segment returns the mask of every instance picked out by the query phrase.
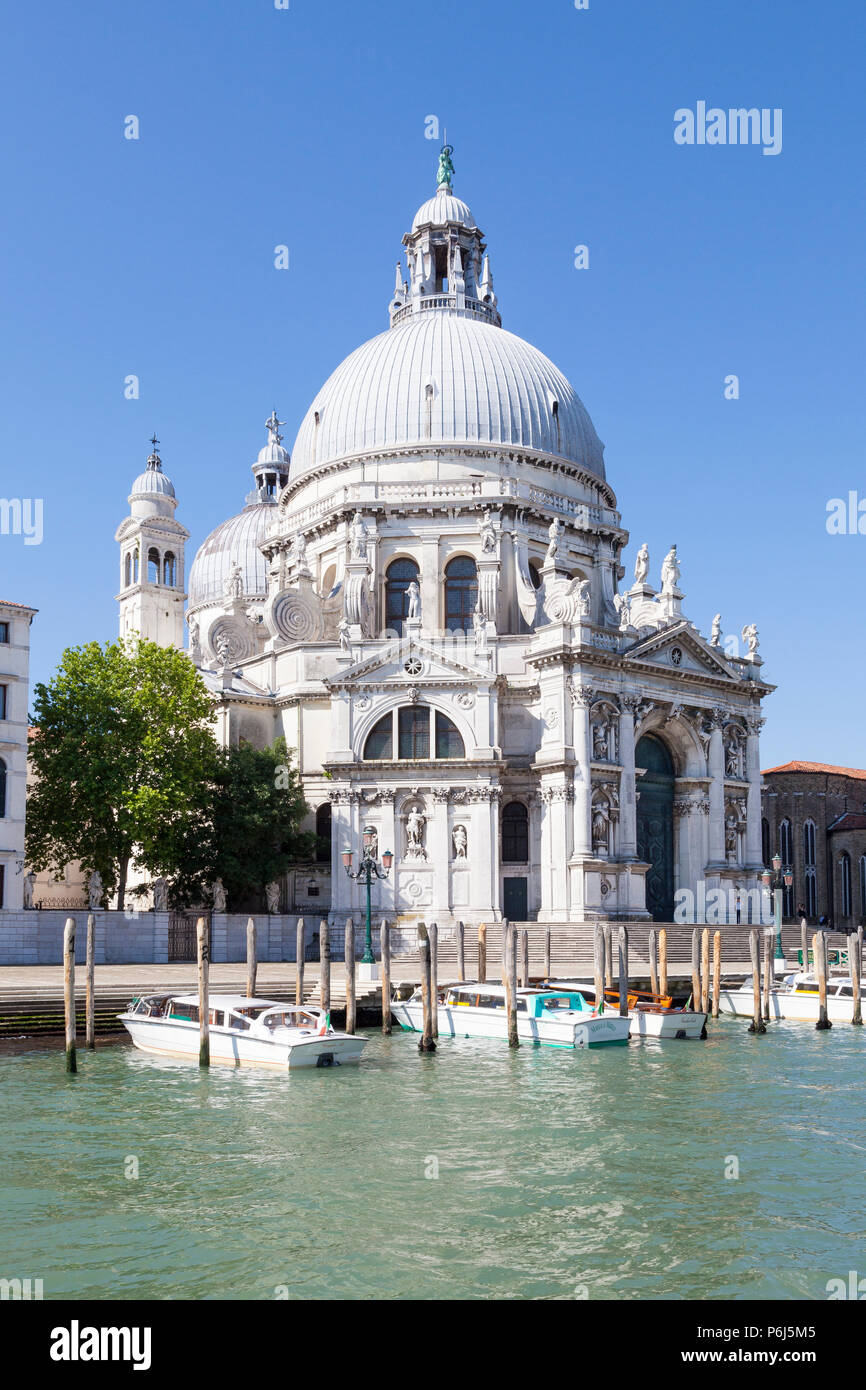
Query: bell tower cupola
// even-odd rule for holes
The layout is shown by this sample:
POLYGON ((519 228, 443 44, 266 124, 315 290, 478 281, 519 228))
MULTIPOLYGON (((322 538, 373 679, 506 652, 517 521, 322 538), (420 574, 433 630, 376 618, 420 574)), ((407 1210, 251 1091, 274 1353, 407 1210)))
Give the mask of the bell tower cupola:
POLYGON ((177 500, 173 483, 163 470, 158 448, 159 442, 154 434, 145 471, 136 478, 128 498, 131 513, 118 527, 115 538, 120 550, 119 631, 121 637, 136 635, 165 647, 172 646, 182 649, 184 645, 183 611, 185 599, 184 549, 190 533, 175 519, 177 500))

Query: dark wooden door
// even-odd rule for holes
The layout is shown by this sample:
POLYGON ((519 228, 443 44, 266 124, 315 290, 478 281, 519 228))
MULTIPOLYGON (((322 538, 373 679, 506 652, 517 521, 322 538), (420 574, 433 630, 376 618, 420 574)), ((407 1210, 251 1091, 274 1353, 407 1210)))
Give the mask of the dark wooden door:
POLYGON ((528 910, 528 881, 526 877, 506 877, 503 881, 503 916, 510 921, 526 921, 528 910))
POLYGON ((672 922, 674 906, 674 854, 673 821, 674 771, 669 751, 659 739, 648 735, 640 739, 635 751, 636 766, 646 768, 644 775, 636 780, 639 797, 637 808, 637 850, 639 859, 651 864, 646 879, 646 907, 655 921, 672 922))

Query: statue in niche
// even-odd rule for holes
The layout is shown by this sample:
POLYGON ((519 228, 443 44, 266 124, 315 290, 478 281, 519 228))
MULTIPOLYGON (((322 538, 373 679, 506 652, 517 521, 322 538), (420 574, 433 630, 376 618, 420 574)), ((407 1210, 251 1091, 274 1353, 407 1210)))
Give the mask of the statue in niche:
POLYGON ((739 778, 740 770, 739 748, 735 742, 731 742, 726 747, 726 776, 730 778, 739 778))
POLYGON ((458 824, 453 827, 452 834, 452 842, 454 853, 454 858, 466 860, 468 856, 468 836, 465 828, 462 824, 458 824))
POLYGON ((630 604, 628 598, 618 593, 614 595, 613 603, 618 615, 620 631, 626 631, 630 625, 630 604))
POLYGON ((423 844, 426 819, 414 806, 409 812, 406 822, 406 840, 407 846, 406 855, 407 859, 417 858, 426 859, 427 855, 423 844))
POLYGON ((267 883, 265 891, 268 915, 278 915, 280 908, 280 884, 277 880, 267 883))
POLYGON ((217 913, 224 913, 226 910, 226 892, 222 880, 217 877, 212 886, 212 903, 213 911, 217 913))
POLYGON ((408 607, 407 618, 421 619, 421 595, 418 583, 413 579, 409 584, 407 590, 408 607))
POLYGON ((356 511, 352 522, 351 533, 351 555, 353 559, 367 560, 367 531, 361 511, 356 511))
POLYGON ((242 597, 243 593, 243 573, 241 565, 235 561, 231 566, 225 582, 225 592, 226 596, 233 599, 242 597))
POLYGON ((736 859, 738 843, 738 824, 736 814, 731 812, 726 819, 726 833, 725 840, 727 857, 732 860, 736 859))
POLYGON ((168 885, 165 877, 157 877, 153 882, 152 887, 154 912, 163 913, 168 910, 168 885))
POLYGON ((554 517, 549 528, 549 543, 546 555, 546 563, 552 562, 557 554, 559 543, 563 529, 561 521, 558 517, 554 517))
POLYGON ((343 652, 350 652, 349 630, 350 625, 345 617, 341 617, 338 626, 340 647, 343 652))
POLYGON ((88 880, 88 901, 90 910, 95 911, 100 910, 102 906, 103 892, 103 884, 99 870, 95 870, 90 873, 88 880))
POLYGON ((607 806, 602 802, 596 802, 593 807, 592 814, 592 843, 594 852, 608 852, 608 828, 609 824, 607 806))
POLYGON ((677 589, 681 573, 677 557, 677 548, 674 543, 663 561, 661 576, 663 594, 673 594, 677 589))
POLYGON ((496 538, 494 529, 491 522, 489 509, 485 509, 480 526, 482 549, 483 553, 493 553, 496 549, 496 538))
POLYGON ((635 565, 635 581, 639 584, 643 584, 647 582, 650 561, 648 547, 646 541, 641 547, 637 554, 635 565))
POLYGON ((487 632, 486 623, 480 609, 476 607, 473 613, 473 631, 476 650, 480 653, 486 651, 487 647, 487 632))
POLYGON ((755 624, 753 623, 743 627, 741 634, 742 640, 747 643, 749 656, 754 657, 757 653, 759 646, 759 641, 758 630, 755 624))
POLYGON ((606 722, 601 721, 593 724, 593 758, 597 761, 607 761, 609 756, 609 729, 606 722))
POLYGON ((719 646, 721 638, 721 614, 716 613, 713 619, 710 640, 711 646, 719 646))
POLYGON ((289 561, 291 565, 301 572, 308 569, 306 556, 307 552, 307 543, 304 533, 298 533, 293 539, 289 553, 289 561))

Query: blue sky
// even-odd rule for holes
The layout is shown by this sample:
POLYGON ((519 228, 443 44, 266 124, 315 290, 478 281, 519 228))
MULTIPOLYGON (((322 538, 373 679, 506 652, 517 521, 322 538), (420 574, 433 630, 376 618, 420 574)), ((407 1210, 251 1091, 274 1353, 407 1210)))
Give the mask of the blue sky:
POLYGON ((866 491, 863 457, 863 8, 851 0, 730 0, 724 5, 593 0, 580 12, 571 0, 440 0, 424 8, 386 0, 294 0, 282 11, 270 0, 62 4, 49 0, 8 10, 2 84, 2 383, 0 496, 44 499, 44 543, 0 535, 0 594, 40 608, 33 630, 33 677, 46 679, 66 645, 116 635, 117 557, 113 537, 155 428, 194 547, 244 500, 267 414, 276 403, 290 443, 313 394, 347 352, 384 328, 401 235, 433 185, 438 144, 425 139, 425 116, 437 116, 455 147, 456 185, 487 237, 505 326, 543 349, 575 384, 605 443, 607 471, 632 538, 625 561, 648 540, 654 578, 670 542, 678 543, 688 617, 706 632, 717 609, 726 635, 757 622, 766 678, 776 683, 763 738, 764 767, 795 757, 865 767, 864 535, 827 535, 827 500, 866 491), (783 152, 766 157, 758 146, 675 145, 674 111, 697 105, 783 109, 783 152), (274 270, 273 247, 289 245, 291 269, 274 270), (122 138, 126 115, 139 116, 140 140, 122 138), (590 247, 589 270, 573 269, 575 245, 590 247), (141 399, 124 399, 124 378, 139 375, 141 399), (739 376, 740 399, 724 399, 727 375, 739 376))

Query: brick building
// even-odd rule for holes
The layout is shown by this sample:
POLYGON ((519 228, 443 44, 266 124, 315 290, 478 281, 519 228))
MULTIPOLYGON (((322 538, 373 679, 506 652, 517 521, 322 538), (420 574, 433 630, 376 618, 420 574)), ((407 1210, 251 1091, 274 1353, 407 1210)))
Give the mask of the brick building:
POLYGON ((793 919, 798 905, 803 903, 811 923, 826 915, 840 931, 866 921, 866 771, 805 761, 794 761, 764 771, 762 793, 762 854, 765 865, 777 851, 785 863, 793 863, 794 882, 784 895, 784 918, 793 919))

